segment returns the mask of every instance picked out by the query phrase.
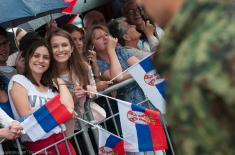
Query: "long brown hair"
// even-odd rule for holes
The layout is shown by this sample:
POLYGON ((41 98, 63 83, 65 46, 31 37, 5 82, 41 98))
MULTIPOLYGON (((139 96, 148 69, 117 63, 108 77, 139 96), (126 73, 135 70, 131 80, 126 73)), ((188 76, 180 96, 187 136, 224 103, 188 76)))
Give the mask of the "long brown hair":
MULTIPOLYGON (((70 57, 68 61, 68 65, 67 67, 69 72, 69 76, 70 80, 74 80, 72 78, 73 76, 71 75, 75 75, 79 80, 81 86, 85 86, 89 83, 88 78, 88 66, 84 59, 83 58, 79 53, 72 38, 69 33, 59 28, 49 34, 47 39, 48 41, 50 50, 52 50, 51 43, 50 43, 52 38, 55 36, 60 36, 68 39, 70 44, 74 51, 72 52, 70 57)), ((58 77, 59 75, 58 69, 56 66, 56 62, 54 68, 55 72, 53 73, 55 77, 58 77)))
POLYGON ((51 74, 53 62, 51 61, 52 59, 52 53, 49 48, 45 41, 41 40, 37 40, 32 44, 26 52, 25 57, 25 68, 24 75, 34 84, 38 86, 40 85, 36 82, 36 81, 32 75, 32 73, 29 64, 29 60, 30 60, 37 49, 37 48, 42 47, 42 46, 47 48, 49 53, 50 60, 50 64, 48 69, 43 74, 40 82, 42 85, 52 87, 52 72, 51 74))

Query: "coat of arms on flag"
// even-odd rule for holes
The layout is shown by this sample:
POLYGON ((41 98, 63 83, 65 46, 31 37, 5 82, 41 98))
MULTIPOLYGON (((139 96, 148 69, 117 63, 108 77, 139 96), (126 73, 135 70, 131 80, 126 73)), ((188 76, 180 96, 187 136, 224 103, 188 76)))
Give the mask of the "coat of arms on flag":
POLYGON ((143 59, 137 64, 128 68, 128 71, 136 81, 138 84, 142 89, 151 102, 161 113, 165 113, 165 101, 164 97, 165 91, 165 80, 160 78, 153 66, 152 61, 152 55, 149 56, 143 59))
POLYGON ((115 136, 111 134, 106 131, 99 129, 99 147, 98 152, 99 150, 99 155, 123 155, 125 154, 124 147, 124 141, 115 136))
POLYGON ((118 102, 119 114, 120 118, 123 137, 128 143, 124 142, 124 148, 126 152, 140 152, 151 151, 164 150, 168 149, 168 147, 166 137, 160 118, 160 113, 156 111, 151 110, 131 103, 119 100, 118 102))

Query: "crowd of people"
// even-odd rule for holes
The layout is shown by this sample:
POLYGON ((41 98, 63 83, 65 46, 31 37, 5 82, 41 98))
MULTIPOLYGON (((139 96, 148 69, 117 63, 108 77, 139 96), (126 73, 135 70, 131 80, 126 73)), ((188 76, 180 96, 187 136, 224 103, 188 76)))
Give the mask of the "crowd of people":
MULTIPOLYGON (((200 154, 234 154, 234 124, 232 123, 235 119, 234 110, 235 97, 234 77, 234 48, 235 4, 233 0, 227 1, 191 0, 193 1, 177 0, 124 0, 121 9, 122 16, 108 21, 102 13, 96 10, 89 11, 83 18, 83 28, 70 24, 58 27, 54 20, 49 23, 44 36, 42 36, 35 32, 26 32, 20 28, 16 32, 16 38, 19 51, 9 56, 10 50, 10 42, 5 28, 0 28, 0 122, 3 127, 0 131, 0 137, 12 140, 20 137, 22 143, 28 150, 35 152, 63 138, 62 132, 65 132, 66 136, 70 136, 80 129, 77 121, 73 118, 60 125, 44 136, 41 140, 33 142, 23 134, 20 125, 22 121, 56 95, 60 94, 61 98, 73 104, 72 109, 82 117, 85 113, 84 105, 87 100, 94 97, 96 92, 104 90, 112 85, 131 78, 128 72, 121 73, 131 66, 137 63, 152 52, 158 52, 155 56, 155 69, 167 80, 168 86, 166 98, 167 106, 166 118, 172 128, 172 135, 175 152, 179 154, 195 155, 200 154)), ((143 102, 146 98, 145 94, 136 82, 134 82, 111 94, 113 97, 136 104, 143 102)), ((97 102, 92 102, 94 120, 100 122, 106 117, 107 109, 97 102)), ((66 142, 61 142, 58 147, 61 154, 66 154, 66 142)), ((68 140, 68 146, 72 154, 77 154, 73 144, 68 140)), ((56 154, 57 149, 51 148, 49 153, 56 154)), ((142 106, 148 107, 150 102, 144 102, 142 106)))
MULTIPOLYGON (((68 120, 63 124, 55 128, 38 141, 32 142, 29 137, 24 135, 20 126, 20 122, 24 120, 35 111, 56 95, 63 95, 67 97, 67 101, 73 103, 73 108, 80 117, 84 116, 85 110, 84 105, 87 99, 95 96, 94 93, 105 89, 114 84, 125 80, 132 77, 129 73, 119 74, 135 63, 157 49, 159 42, 160 35, 156 31, 158 27, 145 20, 141 10, 133 0, 127 2, 123 11, 123 17, 106 22, 105 15, 95 9, 86 13, 83 19, 83 29, 71 24, 58 26, 55 21, 51 21, 47 26, 44 37, 36 32, 27 32, 19 27, 16 32, 16 42, 19 50, 11 55, 9 38, 5 29, 0 27, 0 44, 1 42, 0 54, 1 98, 1 123, 4 127, 0 132, 1 136, 10 139, 15 139, 20 137, 23 145, 30 151, 35 152, 59 140, 63 137, 62 132, 65 132, 66 136, 72 136, 74 132, 79 130, 79 123, 73 118, 68 120), (60 91, 65 91, 70 91, 69 95, 60 91), (138 18, 138 22, 133 22, 135 18, 138 18), (55 78, 58 85, 56 86, 54 82, 55 78)), ((133 83, 111 94, 113 97, 134 103, 139 103, 145 100, 145 95, 137 83, 133 83)), ((106 116, 106 110, 98 103, 92 102, 91 107, 95 122, 102 121, 106 116)), ((66 155, 65 142, 59 144, 58 148, 61 153, 66 155)), ((76 154, 72 143, 68 142, 69 147, 72 154, 76 154)), ((55 148, 51 148, 49 153, 56 154, 55 148)), ((143 104, 143 106, 148 106, 148 104, 143 104)))

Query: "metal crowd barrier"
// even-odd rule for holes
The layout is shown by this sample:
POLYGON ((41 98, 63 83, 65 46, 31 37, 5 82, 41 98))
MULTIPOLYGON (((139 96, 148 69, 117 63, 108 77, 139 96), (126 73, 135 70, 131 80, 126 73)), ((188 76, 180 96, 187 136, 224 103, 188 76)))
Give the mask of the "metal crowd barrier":
MULTIPOLYGON (((86 146, 86 148, 88 155, 95 155, 99 153, 97 153, 98 143, 98 130, 90 125, 78 119, 77 120, 81 128, 79 131, 68 137, 67 138, 63 132, 63 139, 37 152, 34 152, 33 155, 38 155, 43 153, 47 155, 48 154, 47 150, 52 147, 55 147, 58 155, 60 155, 57 145, 62 142, 64 142, 67 144, 66 146, 68 150, 68 154, 70 155, 71 153, 68 146, 67 141, 73 139, 74 143, 75 143, 73 146, 77 153, 77 154, 82 155, 84 154, 81 150, 80 144, 78 142, 77 135, 81 135, 86 146), (95 146, 92 142, 91 138, 88 132, 89 128, 94 136, 95 146)), ((115 103, 110 103, 110 99, 106 97, 105 99, 107 107, 108 107, 108 111, 111 115, 109 116, 100 122, 95 123, 93 115, 91 111, 90 105, 93 100, 89 99, 86 101, 85 106, 85 117, 82 118, 85 119, 90 122, 90 123, 99 125, 103 127, 104 129, 108 130, 109 124, 106 122, 111 121, 112 124, 113 122, 114 129, 109 132, 113 132, 119 136, 123 137, 122 136, 120 128, 120 123, 119 126, 116 118, 118 117, 119 113, 114 113, 111 104, 117 104, 115 103)), ((134 79, 129 79, 109 87, 105 90, 98 93, 105 95, 110 94, 110 93, 126 86, 134 82, 134 79)), ((166 122, 165 121, 164 116, 162 116, 162 120, 164 127, 165 132, 169 143, 169 149, 171 149, 171 154, 174 155, 174 152, 170 137, 169 136, 166 126, 166 122)), ((19 141, 20 140, 16 140, 19 153, 17 154, 23 155, 22 146, 19 141)), ((148 101, 148 99, 146 99, 146 100, 138 104, 141 104, 148 101)), ((155 155, 156 153, 152 151, 153 152, 149 154, 153 154, 155 155)), ((98 96, 94 99, 96 99, 100 98, 100 96, 98 96)), ((164 150, 163 154, 166 154, 164 150)), ((144 153, 142 154, 146 154, 148 153, 144 153)))

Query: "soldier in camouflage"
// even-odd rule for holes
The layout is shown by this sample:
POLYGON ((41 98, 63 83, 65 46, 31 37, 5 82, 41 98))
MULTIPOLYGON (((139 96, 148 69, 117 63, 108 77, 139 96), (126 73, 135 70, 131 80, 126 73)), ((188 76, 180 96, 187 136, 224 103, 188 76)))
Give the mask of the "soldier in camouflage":
POLYGON ((156 69, 160 73, 168 78, 167 115, 167 119, 172 129, 174 148, 177 155, 235 155, 235 0, 156 0, 137 0, 138 4, 146 9, 149 14, 158 24, 163 26, 167 25, 164 37, 160 44, 160 51, 156 54, 155 61, 156 69), (170 8, 173 13, 171 17, 167 16, 167 12, 162 11, 170 8), (175 10, 170 6, 175 4, 179 4, 175 10), (150 10, 154 5, 161 9, 150 10))

